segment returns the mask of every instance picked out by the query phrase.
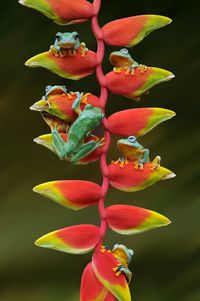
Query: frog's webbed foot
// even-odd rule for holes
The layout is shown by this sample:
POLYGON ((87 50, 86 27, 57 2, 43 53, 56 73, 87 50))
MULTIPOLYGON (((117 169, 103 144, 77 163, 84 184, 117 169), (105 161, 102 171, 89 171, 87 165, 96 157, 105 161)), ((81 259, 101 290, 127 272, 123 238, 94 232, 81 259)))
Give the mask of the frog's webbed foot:
POLYGON ((81 95, 82 99, 81 97, 81 103, 88 105, 86 104, 88 104, 87 99, 90 94, 91 96, 91 93, 83 93, 82 91, 81 95))
POLYGON ((143 161, 142 160, 138 160, 134 162, 134 169, 139 170, 143 170, 143 161))
POLYGON ((120 73, 125 69, 120 67, 121 68, 118 67, 114 67, 113 70, 115 73, 120 73))
POLYGON ((61 160, 65 159, 66 155, 65 146, 66 144, 60 135, 58 131, 58 127, 57 126, 51 129, 53 130, 51 130, 52 136, 52 144, 53 148, 58 156, 59 156, 61 160))
POLYGON ((111 253, 111 251, 108 246, 101 246, 101 253, 105 253, 106 252, 111 253))
POLYGON ((141 73, 145 73, 146 72, 148 67, 146 65, 142 64, 140 64, 139 67, 139 69, 141 73))
POLYGON ((132 276, 132 272, 125 268, 122 264, 118 264, 117 267, 113 268, 113 271, 118 278, 122 272, 125 276, 128 283, 130 283, 132 276))
POLYGON ((156 156, 152 162, 152 164, 151 171, 158 170, 160 167, 161 157, 160 156, 156 156))
POLYGON ((119 167, 122 168, 124 168, 126 164, 127 166, 129 164, 129 160, 128 162, 127 158, 118 158, 118 160, 114 161, 113 161, 110 163, 116 164, 120 163, 119 167))
POLYGON ((51 45, 49 51, 56 57, 60 56, 59 55, 59 52, 55 47, 54 45, 51 45))
POLYGON ((88 48, 87 48, 85 43, 83 41, 80 45, 81 53, 81 57, 85 57, 85 55, 88 50, 88 48))

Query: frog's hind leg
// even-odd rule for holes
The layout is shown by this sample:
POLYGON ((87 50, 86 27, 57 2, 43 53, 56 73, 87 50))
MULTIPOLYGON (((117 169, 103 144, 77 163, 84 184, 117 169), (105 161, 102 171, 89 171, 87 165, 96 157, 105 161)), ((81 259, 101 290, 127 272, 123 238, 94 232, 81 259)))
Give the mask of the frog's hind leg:
POLYGON ((151 171, 152 171, 156 170, 160 168, 161 157, 160 156, 156 156, 152 162, 152 164, 151 171))
POLYGON ((76 162, 81 160, 85 158, 95 150, 100 147, 104 145, 104 139, 102 139, 98 141, 92 140, 88 142, 83 144, 74 152, 76 154, 71 158, 71 162, 73 163, 77 163, 76 162))
POLYGON ((79 92, 75 92, 74 95, 75 93, 77 97, 76 98, 72 105, 72 109, 78 114, 80 114, 81 110, 80 105, 82 97, 82 94, 79 92))
POLYGON ((61 160, 65 159, 66 155, 66 151, 65 148, 66 144, 60 135, 57 130, 57 128, 53 128, 51 132, 52 132, 52 144, 53 148, 58 156, 59 156, 61 160))

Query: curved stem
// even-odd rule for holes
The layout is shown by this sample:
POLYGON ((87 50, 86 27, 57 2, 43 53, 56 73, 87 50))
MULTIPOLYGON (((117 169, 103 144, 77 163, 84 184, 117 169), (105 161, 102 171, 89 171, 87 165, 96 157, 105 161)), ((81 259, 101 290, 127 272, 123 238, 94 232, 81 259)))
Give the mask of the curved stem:
MULTIPOLYGON (((95 252, 98 252, 100 249, 105 235, 107 230, 106 211, 104 204, 104 201, 109 188, 108 169, 106 160, 107 156, 107 152, 109 148, 110 142, 110 134, 107 128, 107 121, 106 116, 102 122, 104 129, 105 143, 101 157, 100 161, 100 165, 102 173, 103 179, 103 183, 101 187, 100 198, 98 202, 98 208, 101 220, 100 233, 100 239, 96 247, 95 252)), ((104 52, 105 48, 104 43, 102 39, 102 32, 99 26, 97 17, 99 10, 101 6, 101 0, 94 0, 93 5, 94 15, 92 18, 92 29, 95 36, 97 40, 98 47, 97 52, 97 62, 96 73, 97 79, 101 88, 100 102, 103 113, 105 114, 105 107, 107 102, 108 92, 106 87, 106 83, 102 68, 102 63, 104 56, 104 52)))

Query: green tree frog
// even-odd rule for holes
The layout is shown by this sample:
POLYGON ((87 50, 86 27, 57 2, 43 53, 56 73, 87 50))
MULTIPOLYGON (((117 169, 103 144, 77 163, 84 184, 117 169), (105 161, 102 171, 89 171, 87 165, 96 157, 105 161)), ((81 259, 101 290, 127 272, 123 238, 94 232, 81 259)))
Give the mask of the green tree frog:
POLYGON ((75 121, 70 127, 68 133, 68 139, 66 144, 55 127, 52 129, 53 147, 58 156, 62 159, 70 159, 73 164, 80 160, 88 156, 92 152, 96 149, 104 144, 104 138, 97 140, 99 141, 92 140, 86 143, 83 142, 87 137, 92 136, 91 131, 100 124, 104 116, 101 108, 92 106, 93 105, 87 104, 82 112, 80 108, 81 96, 80 94, 73 103, 72 108, 79 116, 75 121))
POLYGON ((124 274, 128 283, 130 283, 132 277, 132 273, 128 268, 128 266, 131 260, 134 253, 135 252, 131 249, 129 249, 125 246, 121 244, 115 244, 112 250, 112 251, 106 246, 107 247, 102 246, 101 252, 103 253, 106 251, 111 252, 118 261, 118 265, 117 266, 113 268, 113 271, 117 277, 122 273, 124 274))
MULTIPOLYGON (((121 162, 120 167, 124 168, 124 163, 125 165, 129 163, 129 161, 134 162, 135 169, 138 169, 143 170, 143 163, 148 163, 150 162, 149 155, 149 149, 144 149, 142 145, 138 143, 138 142, 134 136, 130 136, 126 139, 122 139, 118 140, 117 144, 119 149, 124 153, 125 157, 126 158, 120 158, 115 162, 113 163, 118 164, 116 163, 121 162)), ((152 170, 157 169, 160 167, 160 162, 161 160, 160 156, 156 156, 152 163, 152 170)))
POLYGON ((134 75, 135 73, 134 69, 135 67, 139 67, 140 71, 143 73, 147 70, 147 66, 140 64, 137 63, 130 55, 127 49, 125 48, 124 48, 119 51, 112 52, 109 59, 112 65, 115 66, 113 70, 113 71, 117 73, 121 73, 123 69, 127 69, 126 74, 129 75, 129 74, 134 75))
POLYGON ((61 56, 59 57, 70 56, 75 56, 76 54, 76 50, 80 48, 81 50, 81 54, 84 58, 86 52, 88 51, 88 50, 85 43, 84 42, 80 43, 79 39, 79 35, 76 31, 71 33, 69 32, 63 33, 59 32, 56 34, 55 41, 54 45, 51 45, 50 50, 50 52, 56 56, 56 57, 61 56))

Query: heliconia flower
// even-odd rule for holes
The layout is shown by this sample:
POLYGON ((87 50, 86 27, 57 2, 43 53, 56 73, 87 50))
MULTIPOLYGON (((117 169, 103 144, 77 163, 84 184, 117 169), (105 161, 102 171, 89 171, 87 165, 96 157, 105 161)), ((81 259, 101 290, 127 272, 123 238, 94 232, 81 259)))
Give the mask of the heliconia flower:
POLYGON ((93 270, 92 263, 89 263, 86 267, 83 273, 81 282, 80 301, 114 301, 116 300, 114 296, 108 291, 98 279, 95 274, 93 270))
POLYGON ((163 180, 175 177, 175 174, 169 170, 163 167, 161 167, 157 169, 152 170, 152 164, 150 163, 145 163, 143 166, 143 170, 135 169, 134 166, 134 162, 130 162, 126 165, 125 163, 124 168, 120 167, 120 163, 114 164, 116 163, 111 163, 108 168, 109 172, 109 176, 110 184, 114 187, 118 189, 123 191, 130 192, 136 191, 144 189, 160 180, 163 180))
POLYGON ((123 273, 117 276, 113 270, 114 269, 118 266, 118 262, 117 260, 111 252, 107 251, 103 252, 103 254, 100 250, 99 252, 94 254, 93 256, 92 263, 93 269, 99 281, 120 301, 131 301, 130 291, 125 277, 123 273))
POLYGON ((31 67, 42 67, 62 77, 74 80, 78 80, 93 73, 97 64, 96 54, 92 51, 88 50, 83 58, 82 56, 80 48, 76 52, 76 56, 71 56, 57 57, 49 51, 40 54, 33 57, 26 62, 25 65, 31 67))
POLYGON ((82 254, 90 252, 94 248, 98 242, 100 237, 99 234, 99 228, 96 226, 87 224, 89 225, 78 225, 65 228, 55 231, 49 233, 36 240, 35 244, 40 247, 49 248, 68 253, 77 254, 82 254))
POLYGON ((103 34, 103 40, 108 44, 114 46, 120 46, 131 47, 137 44, 143 40, 146 36, 152 32, 152 31, 167 25, 172 21, 170 18, 162 16, 156 15, 140 15, 138 16, 130 17, 112 21, 107 24, 102 28, 103 34))
POLYGON ((58 203, 66 207, 74 210, 78 210, 83 208, 97 204, 100 197, 100 186, 95 183, 87 181, 77 180, 62 180, 60 181, 54 181, 48 182, 38 185, 33 188, 33 191, 58 203))
MULTIPOLYGON (((63 94, 49 95, 48 98, 48 103, 44 97, 39 101, 33 104, 30 108, 31 110, 40 111, 44 111, 61 119, 69 122, 73 122, 78 116, 78 114, 73 110, 72 109, 72 105, 77 97, 77 95, 73 92, 72 92, 68 94, 63 94)), ((85 100, 81 104, 81 109, 83 110, 86 104, 91 104, 94 106, 98 106, 100 105, 98 97, 89 93, 85 93, 81 98, 85 100)))
POLYGON ((137 207, 125 205, 115 205, 109 207, 106 209, 107 215, 106 214, 108 224, 111 229, 116 232, 127 235, 140 233, 155 228, 168 225, 171 221, 169 219, 162 215, 153 211, 137 207))
POLYGON ((61 0, 57 1, 53 0, 19 0, 19 3, 28 7, 35 9, 39 11, 59 25, 65 25, 78 23, 82 22, 87 21, 87 19, 93 15, 93 8, 92 4, 85 0, 61 0))
POLYGON ((112 135, 126 136, 130 136, 132 135, 136 137, 142 136, 148 132, 156 126, 162 122, 167 120, 175 116, 175 112, 167 109, 157 108, 139 108, 135 109, 131 109, 117 112, 111 115, 108 119, 108 128, 112 135))
MULTIPOLYGON (((103 145, 96 149, 86 157, 80 160, 75 163, 77 165, 82 165, 97 161, 100 157, 102 153, 103 149, 103 145)), ((34 142, 43 146, 47 148, 53 152, 56 153, 53 147, 52 142, 52 134, 44 134, 46 135, 42 135, 34 139, 34 142)), ((92 140, 98 140, 98 137, 92 136, 85 139, 85 143, 92 140)), ((68 133, 60 133, 61 136, 66 143, 67 141, 68 133)), ((66 161, 70 161, 70 159, 66 157, 66 161)))
POLYGON ((140 96, 146 92, 152 87, 162 82, 167 81, 175 77, 171 72, 159 68, 149 67, 144 73, 140 71, 140 67, 136 67, 134 76, 131 74, 127 75, 126 70, 122 70, 120 73, 112 71, 106 74, 106 85, 110 92, 116 94, 120 94, 124 96, 138 101, 140 100, 140 96))

